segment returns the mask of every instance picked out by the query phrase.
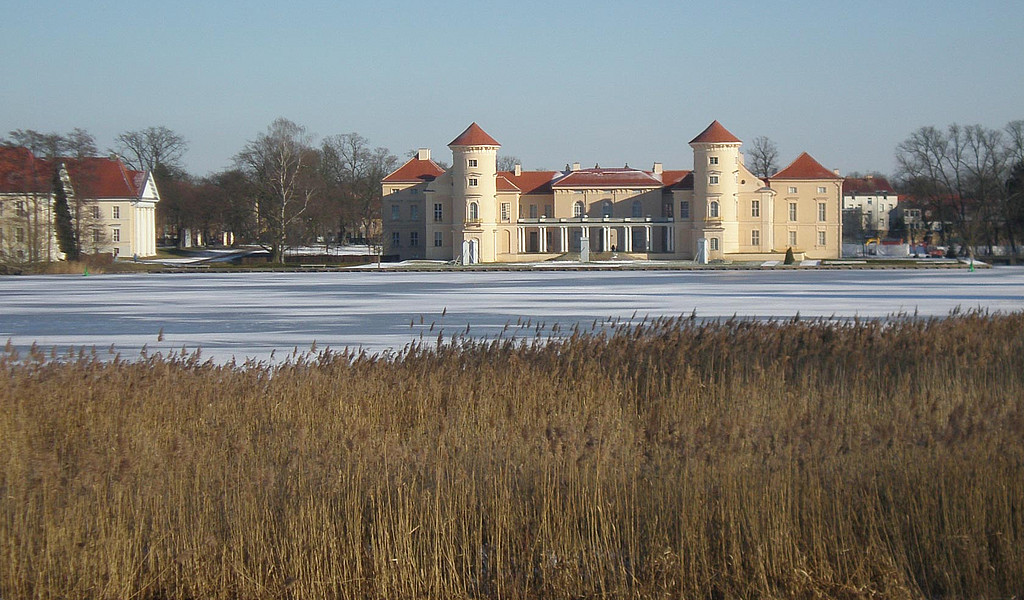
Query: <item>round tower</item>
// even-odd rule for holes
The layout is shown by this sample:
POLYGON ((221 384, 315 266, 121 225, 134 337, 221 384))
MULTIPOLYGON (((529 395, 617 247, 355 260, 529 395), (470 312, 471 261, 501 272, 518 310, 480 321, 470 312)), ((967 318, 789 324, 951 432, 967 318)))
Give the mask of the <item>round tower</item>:
POLYGON ((690 142, 694 155, 694 203, 695 217, 702 217, 704 221, 704 238, 717 238, 717 245, 713 240, 710 244, 710 256, 721 258, 722 254, 739 250, 738 228, 738 196, 739 150, 742 142, 727 130, 716 120, 690 142))
POLYGON ((465 240, 475 240, 478 249, 477 260, 495 261, 495 230, 497 219, 496 157, 500 144, 474 122, 448 145, 453 154, 452 175, 452 212, 457 238, 461 237, 460 243, 465 240), (458 234, 460 222, 462 235, 458 234))

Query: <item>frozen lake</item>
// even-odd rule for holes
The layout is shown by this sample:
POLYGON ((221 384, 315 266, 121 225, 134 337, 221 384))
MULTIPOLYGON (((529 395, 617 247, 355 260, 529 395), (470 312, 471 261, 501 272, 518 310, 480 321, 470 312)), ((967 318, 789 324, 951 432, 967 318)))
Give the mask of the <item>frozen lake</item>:
POLYGON ((469 330, 470 336, 532 336, 535 330, 517 327, 517 322, 543 323, 549 330, 556 322, 563 331, 578 323, 588 330, 596 320, 697 314, 700 319, 738 316, 762 319, 785 317, 884 317, 898 313, 943 316, 958 308, 1009 312, 1024 310, 1024 266, 981 270, 789 271, 575 272, 453 272, 431 273, 373 272, 201 274, 2 277, 0 281, 0 344, 8 340, 21 351, 36 343, 43 349, 94 348, 105 357, 111 344, 123 358, 137 357, 144 346, 150 353, 202 349, 202 356, 220 361, 250 357, 261 360, 309 350, 314 341, 318 349, 364 348, 370 351, 399 348, 420 336, 433 343, 441 333, 447 338, 469 330))

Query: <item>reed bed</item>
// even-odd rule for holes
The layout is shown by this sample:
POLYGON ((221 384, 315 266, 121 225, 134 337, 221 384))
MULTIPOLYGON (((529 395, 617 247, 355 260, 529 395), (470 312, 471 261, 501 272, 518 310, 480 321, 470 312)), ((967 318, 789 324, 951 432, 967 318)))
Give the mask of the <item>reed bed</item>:
POLYGON ((1011 598, 1024 591, 1024 316, 972 313, 928 320, 751 322, 740 320, 705 323, 686 318, 624 323, 611 331, 557 332, 528 341, 460 339, 435 346, 413 345, 394 355, 320 353, 279 364, 214 365, 193 356, 150 357, 130 363, 79 356, 57 360, 6 351, 0 364, 0 598, 130 599, 404 598, 1011 598))

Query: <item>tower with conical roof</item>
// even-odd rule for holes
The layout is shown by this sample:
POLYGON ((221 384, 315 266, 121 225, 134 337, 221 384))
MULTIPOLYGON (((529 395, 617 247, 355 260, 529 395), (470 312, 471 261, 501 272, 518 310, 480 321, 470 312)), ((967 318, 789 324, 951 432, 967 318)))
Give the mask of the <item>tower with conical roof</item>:
MULTIPOLYGON (((735 252, 739 242, 737 222, 738 213, 738 178, 741 141, 716 120, 690 142, 694 155, 694 208, 703 218, 703 237, 709 240, 709 257, 720 258, 725 251, 735 252)), ((701 222, 695 218, 695 225, 701 222)), ((697 232, 698 239, 701 234, 697 232)))
MULTIPOLYGON (((458 245, 463 241, 474 241, 478 260, 488 262, 495 261, 495 247, 493 231, 496 224, 496 154, 501 145, 474 122, 448 145, 454 155, 451 173, 452 189, 451 194, 454 223, 462 222, 462 240, 453 240, 456 244, 455 253, 459 254, 458 245)), ((455 231, 460 230, 456 224, 455 231)))

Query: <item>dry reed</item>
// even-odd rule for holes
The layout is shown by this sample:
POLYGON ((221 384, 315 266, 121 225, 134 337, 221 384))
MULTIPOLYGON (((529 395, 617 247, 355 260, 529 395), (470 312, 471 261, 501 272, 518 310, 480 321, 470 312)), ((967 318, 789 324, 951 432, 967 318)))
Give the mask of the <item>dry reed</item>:
POLYGON ((976 315, 847 323, 660 320, 530 342, 460 340, 431 348, 415 345, 392 357, 325 353, 279 365, 212 365, 195 356, 151 357, 132 363, 5 354, 0 367, 0 598, 256 599, 271 598, 1007 598, 1024 594, 1024 315, 976 315))

